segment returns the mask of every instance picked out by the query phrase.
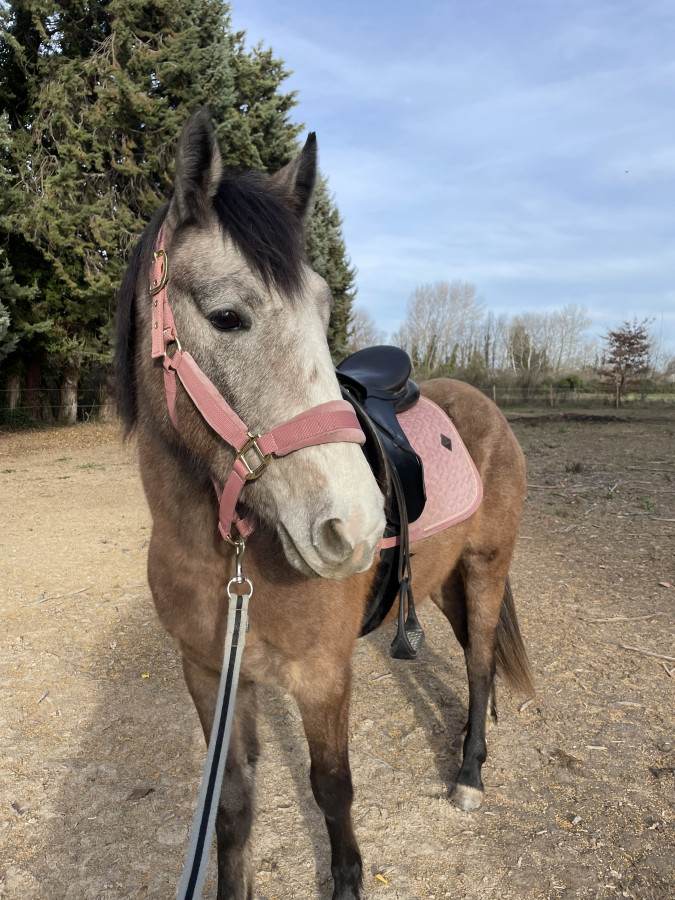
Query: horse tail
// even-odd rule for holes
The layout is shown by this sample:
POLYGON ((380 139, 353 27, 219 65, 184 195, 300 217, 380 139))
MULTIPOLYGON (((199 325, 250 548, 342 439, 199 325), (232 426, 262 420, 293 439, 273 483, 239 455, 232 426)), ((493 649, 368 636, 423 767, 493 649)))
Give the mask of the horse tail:
POLYGON ((499 620, 495 633, 495 656, 498 671, 515 691, 531 697, 535 694, 533 676, 525 647, 520 630, 509 580, 507 578, 501 607, 499 620))

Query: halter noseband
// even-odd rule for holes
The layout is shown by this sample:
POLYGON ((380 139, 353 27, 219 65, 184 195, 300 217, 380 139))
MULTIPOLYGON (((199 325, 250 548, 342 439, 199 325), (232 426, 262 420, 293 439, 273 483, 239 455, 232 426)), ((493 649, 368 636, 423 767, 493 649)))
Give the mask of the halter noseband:
POLYGON ((231 530, 234 523, 241 537, 246 538, 253 530, 253 523, 236 515, 236 506, 245 483, 259 478, 275 457, 283 456, 302 448, 329 442, 352 442, 364 444, 365 437, 352 406, 345 400, 335 400, 317 405, 262 435, 254 435, 224 399, 213 384, 201 370, 189 352, 182 349, 167 295, 168 259, 165 247, 165 230, 163 225, 159 232, 151 270, 150 294, 152 298, 152 358, 163 357, 164 380, 169 416, 176 430, 180 431, 176 415, 176 374, 202 416, 215 432, 236 450, 236 458, 224 487, 214 482, 219 502, 219 531, 226 540, 232 540, 231 530), (172 357, 165 349, 169 343, 176 343, 176 351, 172 357))

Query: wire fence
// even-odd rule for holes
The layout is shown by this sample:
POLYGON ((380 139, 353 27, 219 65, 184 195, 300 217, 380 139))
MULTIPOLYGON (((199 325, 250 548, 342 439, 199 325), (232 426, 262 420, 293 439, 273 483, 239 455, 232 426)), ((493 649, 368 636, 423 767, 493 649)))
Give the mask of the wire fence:
MULTIPOLYGON (((591 391, 545 387, 533 388, 494 386, 479 388, 482 392, 502 408, 521 406, 542 408, 601 407, 616 407, 616 396, 614 390, 600 391, 591 391)), ((622 397, 621 406, 629 406, 675 404, 675 391, 658 390, 649 392, 631 392, 622 397)))
MULTIPOLYGON (((32 390, 23 388, 19 394, 9 390, 0 390, 0 427, 7 429, 44 425, 59 424, 61 405, 61 392, 59 388, 43 388, 32 390)), ((114 418, 114 398, 107 397, 102 389, 91 388, 77 391, 77 421, 108 421, 114 418)))
MULTIPOLYGON (((479 389, 502 408, 525 407, 548 409, 615 407, 614 393, 556 389, 548 387, 532 389, 494 385, 479 389)), ((9 390, 0 390, 0 428, 4 430, 49 425, 60 424, 61 392, 59 388, 42 388, 33 391, 23 388, 19 395, 9 390)), ((115 420, 114 399, 101 388, 79 390, 77 396, 77 421, 111 422, 115 420)), ((675 391, 660 391, 649 393, 631 393, 622 399, 622 406, 634 406, 675 405, 675 391)))

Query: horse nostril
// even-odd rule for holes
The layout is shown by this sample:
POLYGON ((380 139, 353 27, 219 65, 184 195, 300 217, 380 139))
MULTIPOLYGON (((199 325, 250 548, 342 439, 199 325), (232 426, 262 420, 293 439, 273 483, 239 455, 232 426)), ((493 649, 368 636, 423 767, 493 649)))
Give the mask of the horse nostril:
POLYGON ((350 529, 349 524, 338 518, 334 518, 325 521, 318 527, 318 539, 315 544, 315 548, 325 563, 334 566, 339 566, 350 572, 360 572, 369 566, 372 550, 367 540, 360 539, 360 535, 354 535, 354 529, 350 529))
POLYGON ((342 520, 335 518, 325 521, 321 527, 319 546, 318 548, 321 553, 328 558, 338 562, 344 561, 350 557, 354 549, 354 543, 350 538, 346 527, 342 520))

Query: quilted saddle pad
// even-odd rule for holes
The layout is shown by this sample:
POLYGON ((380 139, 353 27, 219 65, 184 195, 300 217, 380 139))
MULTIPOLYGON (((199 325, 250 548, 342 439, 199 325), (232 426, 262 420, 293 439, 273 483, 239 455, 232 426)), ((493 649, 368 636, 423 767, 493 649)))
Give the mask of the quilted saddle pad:
MULTIPOLYGON (((418 401, 410 410, 400 413, 397 417, 410 443, 423 462, 427 501, 421 516, 409 526, 410 544, 414 542, 449 527, 466 519, 474 513, 482 501, 482 483, 478 472, 452 421, 440 407, 422 395, 418 401)), ((399 537, 395 536, 381 540, 379 550, 399 544, 399 537)))

